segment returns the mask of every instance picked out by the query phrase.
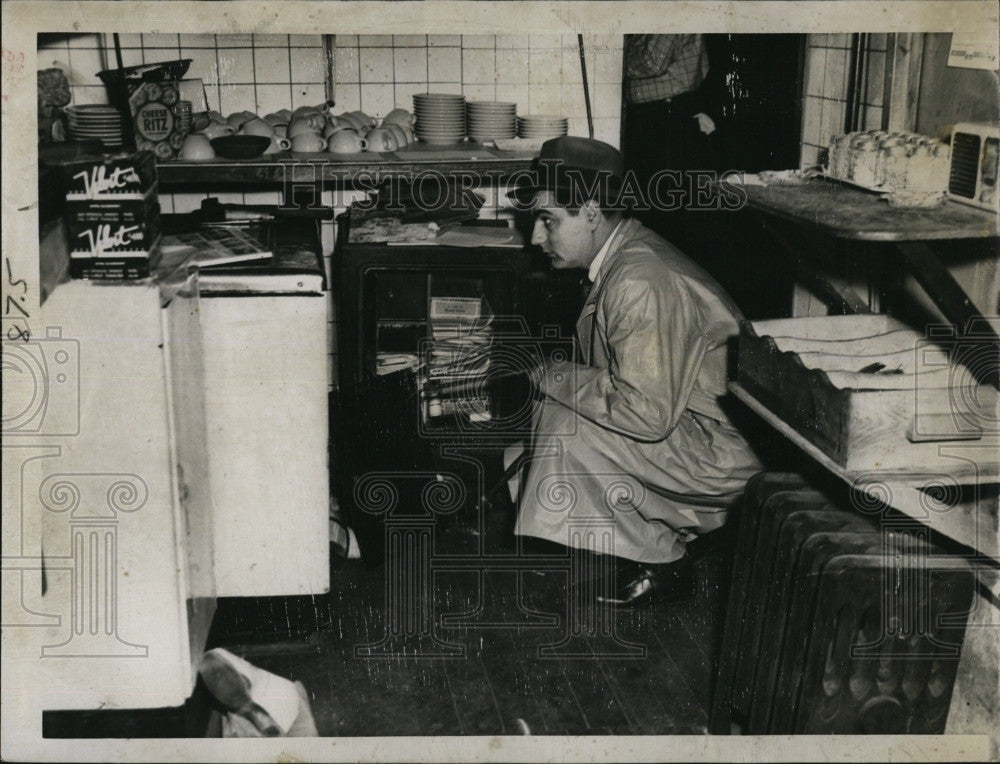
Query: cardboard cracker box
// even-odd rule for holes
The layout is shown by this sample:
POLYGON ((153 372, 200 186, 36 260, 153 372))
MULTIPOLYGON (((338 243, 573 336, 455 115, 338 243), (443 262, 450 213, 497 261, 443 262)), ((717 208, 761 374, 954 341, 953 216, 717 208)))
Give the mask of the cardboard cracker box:
POLYGON ((133 120, 136 149, 152 151, 158 160, 168 160, 177 157, 189 127, 181 118, 177 80, 166 80, 162 82, 143 82, 129 97, 130 112, 133 120))
POLYGON ((150 190, 157 186, 157 177, 155 157, 152 151, 141 151, 130 154, 87 156, 60 163, 61 177, 67 201, 144 199, 150 190))
POLYGON ((70 278, 92 280, 136 280, 148 278, 151 273, 151 261, 155 259, 155 255, 158 242, 154 242, 151 248, 153 252, 153 259, 148 253, 135 256, 102 256, 98 257, 80 256, 84 253, 71 253, 70 272, 70 278))
POLYGON ((155 186, 148 190, 144 198, 118 200, 110 199, 67 202, 67 223, 69 232, 70 274, 73 278, 133 279, 149 277, 151 262, 155 255, 161 234, 160 208, 155 186))

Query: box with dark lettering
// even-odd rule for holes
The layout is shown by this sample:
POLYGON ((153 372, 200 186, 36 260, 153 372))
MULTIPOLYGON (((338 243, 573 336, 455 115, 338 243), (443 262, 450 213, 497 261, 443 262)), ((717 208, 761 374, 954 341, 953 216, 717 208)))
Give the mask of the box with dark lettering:
POLYGON ((67 201, 143 199, 157 184, 156 162, 153 152, 147 150, 129 154, 86 156, 64 162, 60 165, 63 185, 67 201))

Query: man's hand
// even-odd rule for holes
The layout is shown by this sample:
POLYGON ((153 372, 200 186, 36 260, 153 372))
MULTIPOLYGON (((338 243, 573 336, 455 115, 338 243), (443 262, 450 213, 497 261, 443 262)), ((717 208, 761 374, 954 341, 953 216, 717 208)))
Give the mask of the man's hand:
POLYGON ((548 394, 548 388, 553 385, 560 385, 572 371, 572 363, 567 360, 557 360, 547 359, 533 368, 529 373, 529 378, 533 388, 543 395, 548 394))
POLYGON ((698 120, 698 125, 701 132, 707 135, 709 135, 716 130, 715 122, 706 114, 701 112, 694 115, 693 118, 698 120))
POLYGON ((544 361, 531 369, 529 373, 529 380, 533 389, 543 393, 543 386, 546 374, 546 367, 544 361))

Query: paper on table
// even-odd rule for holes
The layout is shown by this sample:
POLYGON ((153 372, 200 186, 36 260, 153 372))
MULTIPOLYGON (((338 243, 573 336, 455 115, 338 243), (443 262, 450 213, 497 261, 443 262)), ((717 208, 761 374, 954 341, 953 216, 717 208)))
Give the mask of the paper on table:
POLYGON ((439 235, 433 242, 438 245, 464 247, 518 247, 522 246, 520 234, 516 229, 503 227, 470 227, 453 228, 439 235))
POLYGON ((722 182, 740 185, 747 185, 762 186, 767 184, 755 173, 737 173, 726 176, 722 182))

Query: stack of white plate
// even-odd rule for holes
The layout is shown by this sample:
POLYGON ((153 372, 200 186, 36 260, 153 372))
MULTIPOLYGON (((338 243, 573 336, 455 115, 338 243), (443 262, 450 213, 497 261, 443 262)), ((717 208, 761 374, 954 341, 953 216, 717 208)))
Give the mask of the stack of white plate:
POLYGON ((495 139, 513 138, 516 134, 516 104, 511 102, 474 101, 467 104, 467 123, 469 136, 478 143, 486 143, 495 139))
POLYGON ((414 111, 416 118, 414 130, 417 137, 424 143, 441 145, 458 143, 464 140, 466 133, 466 104, 464 96, 447 94, 422 93, 413 95, 414 111))
POLYGON ((568 118, 560 116, 538 115, 526 115, 518 118, 517 123, 517 131, 518 137, 530 139, 547 139, 566 135, 568 128, 568 118))
POLYGON ((120 112, 113 107, 104 105, 80 105, 66 107, 69 137, 74 140, 85 140, 100 139, 106 149, 119 148, 122 144, 122 117, 120 112))

